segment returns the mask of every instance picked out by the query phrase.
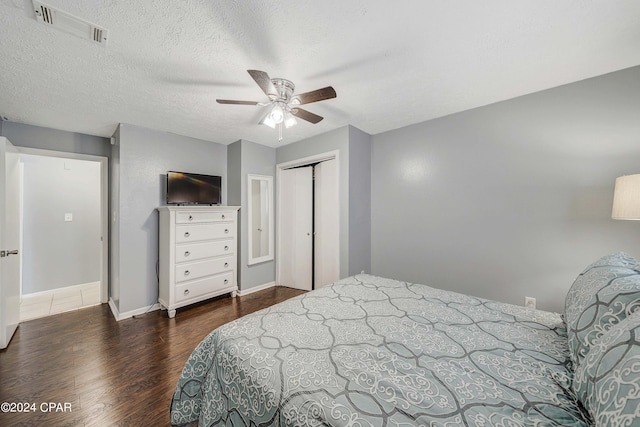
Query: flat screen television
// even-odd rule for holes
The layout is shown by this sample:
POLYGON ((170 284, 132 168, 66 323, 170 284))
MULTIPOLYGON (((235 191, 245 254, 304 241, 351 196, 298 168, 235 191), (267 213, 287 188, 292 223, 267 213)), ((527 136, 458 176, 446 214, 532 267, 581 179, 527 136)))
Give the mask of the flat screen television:
POLYGON ((222 201, 221 180, 221 176, 208 175, 171 171, 167 171, 167 179, 166 204, 195 204, 220 205, 222 201))

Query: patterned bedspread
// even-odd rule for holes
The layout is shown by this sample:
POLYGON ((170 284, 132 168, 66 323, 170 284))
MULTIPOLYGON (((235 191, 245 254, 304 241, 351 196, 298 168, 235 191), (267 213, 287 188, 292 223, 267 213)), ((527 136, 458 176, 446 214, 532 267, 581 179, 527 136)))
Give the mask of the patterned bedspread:
POLYGON ((185 365, 171 404, 172 425, 227 426, 418 426, 587 426, 589 422, 571 390, 571 374, 565 327, 560 315, 496 302, 440 290, 419 284, 413 284, 367 275, 358 275, 228 323, 209 334, 194 351, 185 365))

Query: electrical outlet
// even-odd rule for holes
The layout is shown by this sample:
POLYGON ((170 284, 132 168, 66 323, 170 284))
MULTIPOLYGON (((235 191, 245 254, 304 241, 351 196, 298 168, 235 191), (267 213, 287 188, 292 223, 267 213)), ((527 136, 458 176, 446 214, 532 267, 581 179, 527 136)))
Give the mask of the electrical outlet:
POLYGON ((532 297, 525 297, 525 304, 524 302, 525 307, 535 309, 536 307, 536 298, 532 297))
POLYGON ((73 217, 72 213, 65 213, 64 217, 64 221, 66 222, 70 222, 73 221, 73 217))

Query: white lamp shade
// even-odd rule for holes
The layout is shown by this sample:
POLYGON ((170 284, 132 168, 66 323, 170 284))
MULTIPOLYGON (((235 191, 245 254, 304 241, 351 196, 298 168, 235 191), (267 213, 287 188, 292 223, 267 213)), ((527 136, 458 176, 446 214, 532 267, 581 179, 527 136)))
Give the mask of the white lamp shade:
POLYGON ((297 121, 293 114, 289 112, 286 112, 284 118, 284 123, 286 128, 289 128, 296 125, 297 123, 297 121))
POLYGON ((281 123, 283 121, 284 117, 284 112, 283 108, 278 104, 280 103, 276 103, 273 107, 271 112, 270 114, 270 118, 277 124, 281 123))
POLYGON ((612 217, 613 219, 636 220, 640 220, 640 174, 633 174, 635 175, 630 175, 618 177, 615 182, 614 198, 613 202, 612 217))
POLYGON ((273 129, 275 129, 276 125, 276 123, 271 117, 271 113, 268 113, 263 119, 260 123, 268 126, 273 129))

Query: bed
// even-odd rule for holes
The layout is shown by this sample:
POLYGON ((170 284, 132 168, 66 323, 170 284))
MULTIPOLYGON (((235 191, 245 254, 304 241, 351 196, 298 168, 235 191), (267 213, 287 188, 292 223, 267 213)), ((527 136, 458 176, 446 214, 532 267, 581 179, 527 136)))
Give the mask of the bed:
POLYGON ((564 315, 520 307, 405 282, 368 275, 356 275, 228 323, 212 332, 198 345, 186 363, 171 402, 171 423, 175 426, 461 426, 545 426, 640 425, 640 310, 640 265, 627 254, 610 254, 587 267, 578 277, 567 295, 564 315))

